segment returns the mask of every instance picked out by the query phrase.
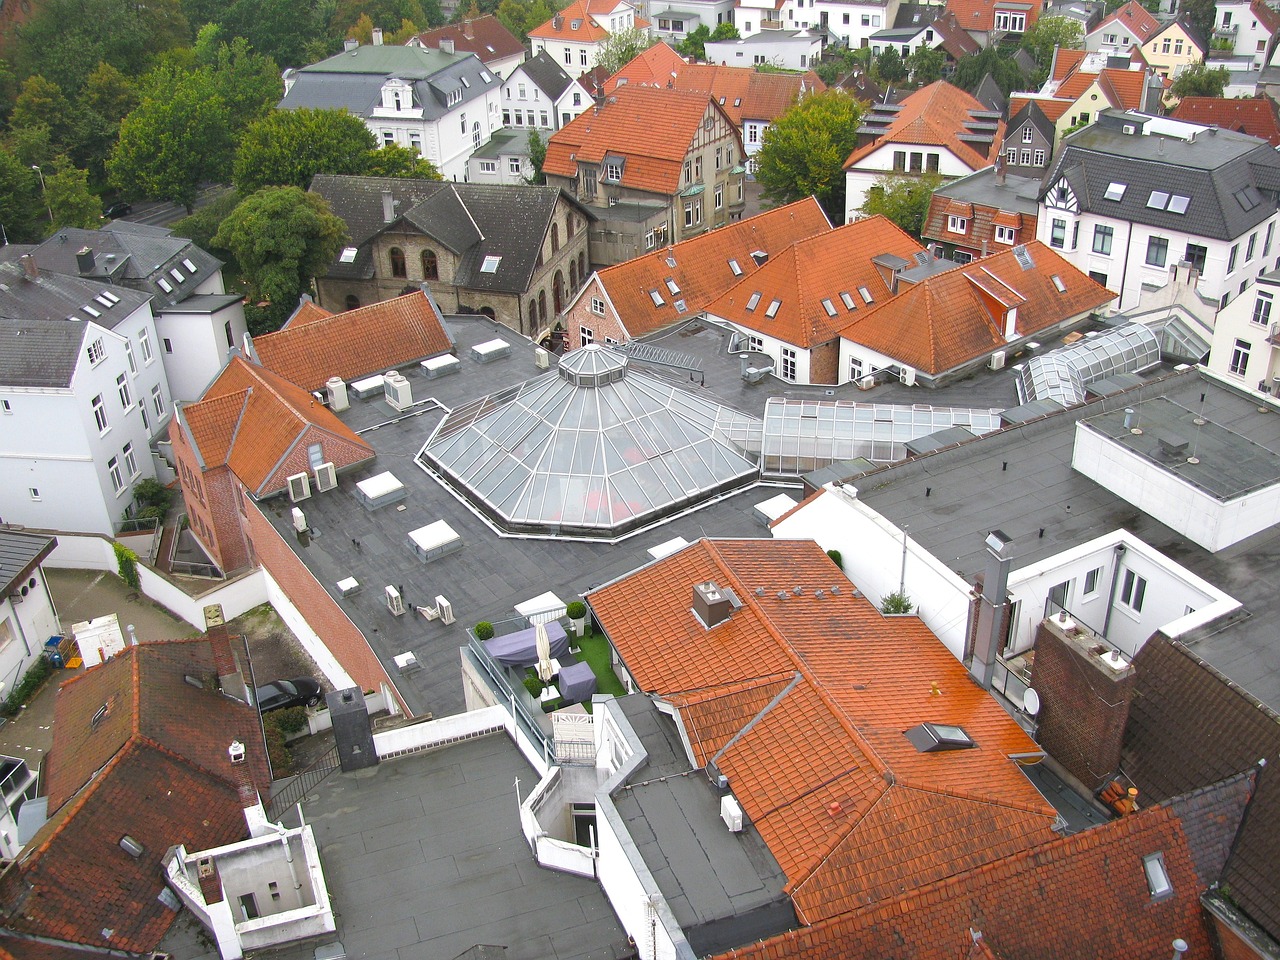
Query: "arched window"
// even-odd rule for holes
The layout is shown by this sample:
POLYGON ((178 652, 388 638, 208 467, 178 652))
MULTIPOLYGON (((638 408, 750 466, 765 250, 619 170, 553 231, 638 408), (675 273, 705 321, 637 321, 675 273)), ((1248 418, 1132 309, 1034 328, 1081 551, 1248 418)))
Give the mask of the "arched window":
POLYGON ((579 273, 581 280, 585 283, 587 276, 586 262, 585 255, 585 251, 579 253, 578 258, 579 273))
POLYGON ((553 254, 558 252, 560 246, 559 231, 558 224, 553 223, 551 227, 550 238, 551 236, 551 246, 553 254))
POLYGON ((538 299, 538 317, 540 323, 545 323, 547 315, 547 302, 545 290, 539 292, 538 299))
POLYGON ((424 249, 421 254, 422 273, 425 280, 437 280, 439 277, 437 255, 432 249, 424 249))
POLYGON ((570 213, 566 218, 566 234, 567 240, 572 240, 575 234, 575 217, 570 213))
POLYGON ((477 122, 473 123, 472 132, 473 148, 479 148, 482 140, 481 125, 477 122))
POLYGON ((555 314, 559 315, 563 308, 564 279, 561 271, 557 270, 554 275, 553 284, 553 305, 555 314))
POLYGON ((578 280, 576 258, 569 261, 569 285, 571 294, 576 293, 578 286, 578 280))
POLYGON ((361 305, 359 298, 353 294, 347 296, 345 299, 346 310, 351 310, 358 309, 361 305))
POLYGON ((399 278, 407 277, 406 262, 403 250, 397 247, 392 247, 389 252, 389 256, 392 276, 399 278))
POLYGON ((537 329, 537 304, 536 299, 531 298, 529 302, 527 311, 529 327, 528 333, 532 334, 537 329))

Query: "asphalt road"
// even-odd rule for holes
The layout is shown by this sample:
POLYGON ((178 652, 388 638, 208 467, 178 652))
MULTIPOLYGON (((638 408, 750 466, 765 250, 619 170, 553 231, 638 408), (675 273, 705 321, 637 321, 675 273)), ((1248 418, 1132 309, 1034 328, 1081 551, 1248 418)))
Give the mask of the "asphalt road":
MULTIPOLYGON (((133 210, 129 215, 119 218, 123 221, 140 223, 154 226, 167 227, 186 216, 185 208, 180 205, 168 202, 140 201, 133 204, 133 210)), ((205 205, 222 192, 231 188, 223 185, 212 185, 201 190, 194 205, 197 209, 205 205)))

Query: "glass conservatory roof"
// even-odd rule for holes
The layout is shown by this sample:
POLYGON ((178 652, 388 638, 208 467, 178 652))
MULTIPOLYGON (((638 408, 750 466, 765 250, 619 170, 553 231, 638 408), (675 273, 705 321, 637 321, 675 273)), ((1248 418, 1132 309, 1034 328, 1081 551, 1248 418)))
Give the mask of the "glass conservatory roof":
POLYGON ((1085 401, 1085 387, 1093 382, 1117 373, 1132 373, 1148 368, 1160 361, 1160 340, 1150 328, 1140 323, 1131 323, 1085 339, 1072 345, 1032 358, 1019 370, 1016 382, 1019 398, 1023 403, 1040 399, 1052 399, 1067 407, 1085 401))
POLYGON ((759 475, 756 457, 760 442, 760 421, 629 367, 625 354, 594 343, 566 355, 555 370, 458 407, 444 419, 417 458, 463 491, 475 505, 507 529, 609 537, 713 494, 751 481, 759 475))

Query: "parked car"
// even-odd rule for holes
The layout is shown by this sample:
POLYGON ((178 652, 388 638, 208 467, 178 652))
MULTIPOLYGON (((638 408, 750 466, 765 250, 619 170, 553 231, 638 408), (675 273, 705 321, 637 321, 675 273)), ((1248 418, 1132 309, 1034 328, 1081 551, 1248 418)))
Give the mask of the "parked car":
POLYGON ((308 676, 291 679, 277 679, 255 688, 255 697, 261 713, 296 706, 312 707, 318 704, 322 698, 320 683, 308 676))
POLYGON ((103 215, 104 219, 116 219, 132 213, 132 207, 130 203, 123 201, 117 201, 106 208, 103 215))

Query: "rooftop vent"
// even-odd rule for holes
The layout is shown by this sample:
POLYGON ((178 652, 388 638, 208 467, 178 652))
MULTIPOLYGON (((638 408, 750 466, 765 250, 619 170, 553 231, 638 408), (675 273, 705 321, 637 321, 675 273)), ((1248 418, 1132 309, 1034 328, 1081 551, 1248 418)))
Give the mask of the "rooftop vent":
POLYGON ((119 844, 122 849, 128 854, 135 859, 141 856, 144 851, 144 846, 131 836, 126 834, 120 839, 119 844))
POLYGON ((1170 457, 1181 459, 1185 456, 1190 442, 1180 436, 1172 434, 1166 434, 1158 438, 1159 445, 1162 453, 1170 457))
POLYGON ((752 258, 759 267, 766 263, 769 257, 768 253, 762 250, 756 250, 751 253, 752 258))
POLYGON ((693 585, 693 612, 706 628, 710 629, 729 619, 734 608, 740 605, 732 592, 721 588, 713 580, 693 585))
POLYGON ((238 764, 244 762, 246 754, 246 749, 244 744, 238 740, 233 740, 227 749, 231 764, 238 764))

